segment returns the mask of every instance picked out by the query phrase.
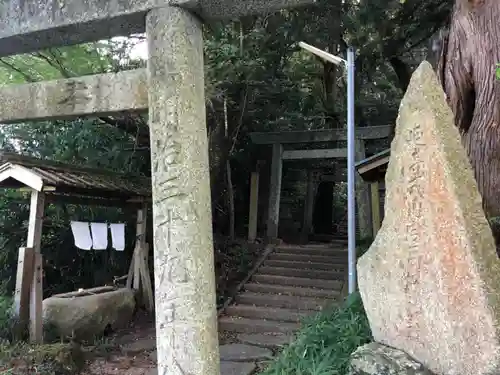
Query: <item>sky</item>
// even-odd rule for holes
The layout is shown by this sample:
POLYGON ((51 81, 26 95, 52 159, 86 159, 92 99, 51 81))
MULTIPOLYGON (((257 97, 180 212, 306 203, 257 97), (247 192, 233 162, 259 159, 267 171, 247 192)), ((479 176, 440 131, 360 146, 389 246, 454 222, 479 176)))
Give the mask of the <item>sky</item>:
POLYGON ((148 55, 147 42, 145 41, 141 41, 141 42, 134 46, 134 47, 131 52, 131 58, 141 58, 145 60, 146 60, 148 55))

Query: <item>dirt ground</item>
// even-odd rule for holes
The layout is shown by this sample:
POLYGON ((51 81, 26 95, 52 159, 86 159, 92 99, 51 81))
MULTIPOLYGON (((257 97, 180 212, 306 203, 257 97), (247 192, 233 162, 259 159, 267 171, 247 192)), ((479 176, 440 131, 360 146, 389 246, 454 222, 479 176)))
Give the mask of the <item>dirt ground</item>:
MULTIPOLYGON (((85 348, 89 353, 92 358, 88 360, 88 366, 82 375, 156 375, 156 338, 154 317, 141 312, 127 329, 115 333, 93 347, 85 348)), ((235 342, 235 334, 227 332, 219 332, 219 342, 223 344, 235 342)))
POLYGON ((127 329, 115 333, 95 346, 86 349, 92 357, 88 362, 88 366, 82 375, 152 375, 156 374, 156 339, 154 321, 154 317, 140 313, 127 329))
MULTIPOLYGON (((129 327, 108 337, 100 344, 86 349, 91 355, 92 359, 88 361, 88 367, 81 375, 156 375, 156 341, 154 317, 140 311, 129 327)), ((244 278, 264 249, 262 244, 249 244, 244 241, 230 241, 224 238, 216 238, 214 250, 215 249, 217 289, 219 296, 226 296, 231 293, 235 286, 244 278), (243 267, 241 264, 242 255, 244 259, 243 267), (243 248, 248 249, 243 252, 243 248)), ((235 342, 235 335, 222 331, 219 335, 221 344, 235 342)))

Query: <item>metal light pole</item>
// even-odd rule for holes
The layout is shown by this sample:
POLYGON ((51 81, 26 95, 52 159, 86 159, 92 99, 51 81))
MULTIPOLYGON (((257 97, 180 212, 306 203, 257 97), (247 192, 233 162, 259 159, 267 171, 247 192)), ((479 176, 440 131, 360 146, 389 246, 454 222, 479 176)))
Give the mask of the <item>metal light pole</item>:
POLYGON ((350 294, 356 291, 356 239, 355 198, 355 134, 354 111, 354 97, 355 93, 354 88, 354 51, 350 46, 347 51, 347 128, 347 133, 348 153, 347 157, 348 171, 348 293, 350 294))
POLYGON ((343 65, 347 71, 347 141, 348 145, 347 166, 348 174, 347 178, 348 186, 348 272, 348 293, 350 294, 356 291, 356 240, 355 193, 355 136, 354 113, 354 72, 355 68, 353 48, 349 47, 347 51, 347 61, 341 58, 314 47, 303 42, 299 42, 299 46, 321 58, 337 65, 343 65))

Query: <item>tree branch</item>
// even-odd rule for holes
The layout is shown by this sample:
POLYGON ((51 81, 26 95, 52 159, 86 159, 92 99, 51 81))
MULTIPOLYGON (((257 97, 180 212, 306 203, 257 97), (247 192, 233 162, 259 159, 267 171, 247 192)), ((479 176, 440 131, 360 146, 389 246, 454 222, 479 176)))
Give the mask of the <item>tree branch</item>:
POLYGON ((51 50, 46 51, 51 55, 54 60, 52 60, 41 52, 38 52, 32 53, 32 57, 33 56, 46 62, 52 67, 58 70, 63 77, 66 78, 71 78, 75 76, 75 74, 67 69, 62 63, 54 54, 51 50))
POLYGON ((31 76, 24 72, 20 69, 14 66, 13 64, 9 63, 3 59, 0 59, 0 63, 6 67, 18 73, 23 76, 23 77, 26 81, 32 83, 37 81, 31 76))

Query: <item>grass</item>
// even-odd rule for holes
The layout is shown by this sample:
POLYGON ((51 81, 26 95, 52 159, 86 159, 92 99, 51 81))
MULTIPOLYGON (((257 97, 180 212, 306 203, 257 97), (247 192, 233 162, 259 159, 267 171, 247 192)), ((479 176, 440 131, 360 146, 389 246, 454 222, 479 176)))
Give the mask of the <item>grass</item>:
MULTIPOLYGON (((305 322, 295 341, 285 348, 269 365, 260 375, 347 375, 350 356, 358 347, 372 341, 372 336, 361 298, 358 292, 348 297, 342 306, 321 312, 305 322)), ((357 249, 358 256, 364 254, 372 241, 363 241, 357 249)))
POLYGON ((15 320, 12 315, 12 298, 4 296, 0 296, 0 375, 72 375, 80 372, 84 365, 84 355, 79 346, 69 343, 55 343, 40 345, 29 345, 22 341, 12 342, 14 331, 15 320))
POLYGON ((0 345, 0 374, 23 375, 71 375, 79 373, 83 368, 85 364, 84 355, 80 347, 72 344, 56 343, 58 344, 30 345, 23 343, 18 343, 13 345, 0 345))
POLYGON ((355 293, 348 298, 344 304, 339 308, 319 313, 307 323, 298 334, 297 339, 283 350, 280 355, 271 362, 268 368, 261 373, 261 375, 343 375, 347 374, 350 355, 360 346, 372 341, 371 333, 359 293, 355 293))
POLYGON ((13 328, 12 309, 13 299, 10 297, 0 295, 0 342, 9 341, 11 337, 13 328))

